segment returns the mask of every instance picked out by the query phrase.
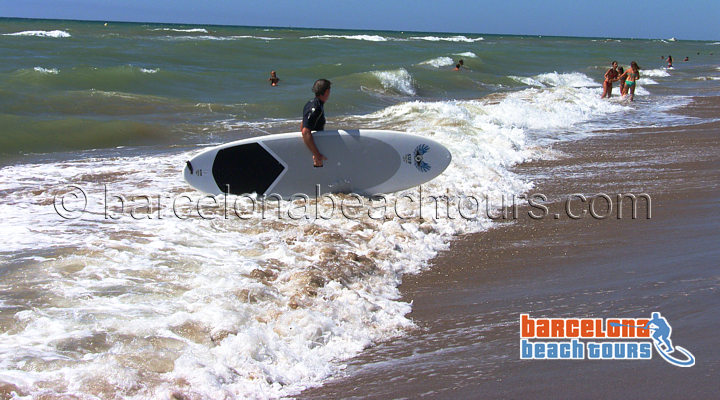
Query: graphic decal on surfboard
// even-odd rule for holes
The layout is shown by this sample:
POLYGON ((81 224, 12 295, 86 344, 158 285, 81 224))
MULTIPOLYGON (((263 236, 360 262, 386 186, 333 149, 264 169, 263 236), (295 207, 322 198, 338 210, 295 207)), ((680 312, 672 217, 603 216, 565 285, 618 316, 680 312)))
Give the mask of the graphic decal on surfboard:
POLYGON ((412 153, 407 153, 403 158, 404 162, 411 165, 414 163, 419 172, 427 172, 431 169, 431 165, 426 161, 424 156, 431 148, 426 144, 419 144, 412 153))
POLYGON ((418 170, 422 172, 426 172, 430 170, 431 166, 426 162, 424 160, 424 154, 428 152, 430 148, 425 144, 421 144, 416 147, 414 154, 415 154, 414 159, 415 165, 418 170))

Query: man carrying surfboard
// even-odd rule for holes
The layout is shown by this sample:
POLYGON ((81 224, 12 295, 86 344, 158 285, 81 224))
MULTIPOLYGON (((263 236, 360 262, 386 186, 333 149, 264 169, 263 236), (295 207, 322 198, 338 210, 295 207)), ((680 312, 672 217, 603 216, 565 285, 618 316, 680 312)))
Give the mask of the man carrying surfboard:
POLYGON ((314 98, 306 103, 303 110, 303 118, 301 126, 301 131, 304 143, 312 153, 313 163, 314 167, 323 167, 323 161, 327 159, 324 155, 320 153, 315 144, 312 134, 313 131, 320 131, 324 130, 326 120, 324 114, 324 103, 328 100, 330 93, 331 82, 325 79, 319 79, 314 84, 312 90, 315 94, 314 98))

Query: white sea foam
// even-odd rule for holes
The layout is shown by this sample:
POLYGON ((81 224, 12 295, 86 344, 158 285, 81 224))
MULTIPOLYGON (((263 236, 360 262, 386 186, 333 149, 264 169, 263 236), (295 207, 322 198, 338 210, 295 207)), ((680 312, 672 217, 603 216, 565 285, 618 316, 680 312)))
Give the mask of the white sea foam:
POLYGON ((704 76, 700 77, 696 77, 692 79, 697 80, 706 80, 704 81, 713 80, 720 80, 720 77, 716 76, 704 76))
POLYGON ((648 70, 641 70, 640 72, 642 78, 642 76, 655 77, 669 77, 670 75, 667 71, 666 69, 652 69, 648 70))
POLYGON ((386 41, 389 39, 383 36, 375 35, 315 35, 311 36, 300 37, 302 39, 338 39, 361 40, 365 41, 378 42, 386 41))
POLYGON ((61 38, 67 38, 72 36, 68 32, 60 30, 47 31, 37 30, 31 31, 26 31, 11 33, 7 33, 2 35, 9 36, 31 36, 40 37, 61 38))
POLYGON ((594 87, 600 85, 586 75, 578 72, 568 73, 560 73, 554 72, 541 74, 531 77, 508 76, 510 78, 530 86, 541 87, 594 87))
POLYGON ((417 36, 409 37, 409 39, 414 40, 437 41, 462 42, 475 42, 484 40, 484 37, 473 38, 469 38, 465 36, 459 35, 457 36, 444 37, 432 36, 417 36))
POLYGON ((232 39, 248 39, 263 40, 267 41, 272 40, 278 40, 282 38, 274 37, 255 36, 251 35, 238 35, 236 36, 231 36, 232 39))
POLYGON ((55 68, 46 68, 37 66, 32 69, 36 72, 37 72, 45 74, 51 74, 55 75, 59 73, 59 70, 55 68))
POLYGON ((207 35, 196 35, 192 36, 165 36, 160 39, 174 41, 176 40, 183 41, 204 40, 225 41, 245 39, 251 39, 268 41, 271 40, 277 40, 281 38, 246 35, 223 36, 207 35))
POLYGON ((446 66, 453 65, 454 63, 453 59, 449 57, 439 57, 433 59, 427 60, 419 63, 418 65, 429 65, 438 68, 446 66))
POLYGON ((471 52, 463 52, 461 53, 457 53, 453 54, 455 55, 467 58, 476 58, 478 57, 475 53, 471 52))
POLYGON ((413 270, 442 247, 438 233, 417 231, 400 220, 387 222, 330 220, 265 223, 259 218, 248 222, 239 220, 193 221, 185 222, 166 214, 164 219, 135 220, 127 215, 117 220, 103 218, 101 181, 109 185, 112 194, 148 192, 197 195, 182 182, 177 169, 190 154, 177 154, 173 156, 83 160, 61 163, 46 174, 47 164, 20 165, 0 170, 4 194, 0 209, 17 215, 0 225, 0 231, 12 237, 3 251, 74 248, 73 253, 63 256, 62 250, 48 262, 23 270, 33 276, 24 278, 5 275, 0 286, 19 284, 41 289, 53 298, 49 307, 16 313, 19 332, 0 336, 0 369, 18 375, 12 381, 30 390, 39 382, 53 382, 51 390, 59 394, 88 393, 105 388, 122 397, 132 396, 133 386, 142 383, 141 397, 166 397, 175 391, 207 398, 242 398, 275 397, 295 392, 338 371, 337 360, 347 359, 372 342, 393 337, 412 325, 405 317, 410 305, 396 301, 398 272, 413 270), (67 182, 84 182, 91 210, 96 213, 77 220, 59 220, 49 199, 67 182), (98 334, 101 339, 98 349, 82 351, 72 342, 87 347, 98 334), (54 368, 53 360, 62 360, 63 368, 54 368), (27 359, 37 360, 33 366, 23 367, 27 359), (153 165, 152 174, 143 166, 153 165))
POLYGON ((171 31, 176 32, 195 33, 208 33, 207 29, 201 28, 191 28, 187 29, 169 28, 156 28, 151 30, 156 31, 171 31))
POLYGON ((158 72, 159 70, 159 68, 140 68, 140 70, 142 73, 153 74, 158 72))
POLYGON ((414 81, 410 73, 406 69, 402 68, 401 69, 388 71, 372 71, 371 74, 377 78, 385 89, 395 90, 401 93, 401 94, 413 96, 416 94, 416 90, 414 86, 414 81))

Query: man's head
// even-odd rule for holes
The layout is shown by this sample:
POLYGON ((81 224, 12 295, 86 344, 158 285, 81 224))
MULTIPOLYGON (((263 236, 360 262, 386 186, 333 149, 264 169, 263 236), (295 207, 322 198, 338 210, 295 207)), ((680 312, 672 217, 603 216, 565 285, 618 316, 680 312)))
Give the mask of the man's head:
POLYGON ((316 97, 320 98, 320 100, 324 102, 328 99, 330 94, 331 82, 326 79, 318 79, 314 84, 312 90, 316 97))

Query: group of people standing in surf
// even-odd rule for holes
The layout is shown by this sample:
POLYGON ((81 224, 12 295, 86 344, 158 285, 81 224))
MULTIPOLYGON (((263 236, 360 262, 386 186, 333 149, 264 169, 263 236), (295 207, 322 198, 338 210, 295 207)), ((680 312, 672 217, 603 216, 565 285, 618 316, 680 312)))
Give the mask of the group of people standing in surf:
POLYGON ((630 95, 630 101, 634 101, 634 93, 640 76, 638 64, 633 60, 630 65, 625 71, 623 67, 619 67, 617 61, 613 61, 610 68, 604 73, 603 92, 601 98, 610 98, 614 81, 619 81, 620 83, 621 96, 625 96, 630 95))

